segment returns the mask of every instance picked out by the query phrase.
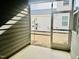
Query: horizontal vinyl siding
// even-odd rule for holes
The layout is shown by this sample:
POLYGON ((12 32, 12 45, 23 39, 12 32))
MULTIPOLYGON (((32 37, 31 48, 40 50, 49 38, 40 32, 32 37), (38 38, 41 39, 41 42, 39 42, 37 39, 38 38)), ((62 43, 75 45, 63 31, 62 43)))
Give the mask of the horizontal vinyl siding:
MULTIPOLYGON (((25 15, 24 17, 20 19, 17 23, 12 26, 11 28, 7 29, 8 30, 1 35, 0 36, 0 59, 4 59, 17 51, 23 47, 30 43, 30 24, 29 15, 25 15), (28 16, 28 17, 27 18, 27 16, 28 16)), ((17 20, 16 19, 16 21, 17 21, 17 20)))

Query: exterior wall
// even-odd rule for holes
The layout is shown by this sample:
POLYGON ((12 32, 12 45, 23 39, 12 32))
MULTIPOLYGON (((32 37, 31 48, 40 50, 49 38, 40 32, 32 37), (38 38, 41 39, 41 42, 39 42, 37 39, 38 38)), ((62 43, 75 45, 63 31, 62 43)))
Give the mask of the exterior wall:
POLYGON ((69 29, 69 23, 70 17, 70 13, 61 13, 57 14, 52 15, 54 16, 53 21, 53 29, 69 29), (68 21, 67 19, 68 25, 66 26, 62 26, 62 19, 63 21, 62 16, 68 16, 68 21))
POLYGON ((77 56, 79 56, 79 37, 75 31, 72 31, 72 35, 71 48, 71 53, 72 59, 77 59, 77 56))
POLYGON ((31 30, 35 30, 35 29, 34 25, 35 27, 34 23, 35 18, 36 19, 35 23, 37 23, 38 24, 37 29, 37 31, 50 31, 50 26, 51 28, 50 24, 51 26, 51 15, 32 15, 31 18, 31 30))
MULTIPOLYGON (((35 29, 34 25, 35 27, 34 22, 34 20, 37 19, 35 22, 36 23, 38 24, 38 28, 37 31, 50 31, 51 29, 51 15, 32 15, 31 18, 31 29, 34 30, 35 30, 35 29)), ((53 23, 54 26, 52 27, 55 29, 69 29, 69 25, 70 13, 63 13, 59 14, 54 14, 54 18, 53 23), (62 26, 62 16, 68 16, 68 26, 62 26)))
POLYGON ((29 19, 30 17, 29 17, 29 11, 21 11, 26 13, 21 13, 12 18, 11 20, 10 20, 4 25, 2 27, 0 27, 0 59, 8 59, 8 57, 12 56, 13 54, 22 49, 23 47, 27 46, 30 43, 31 40, 30 40, 30 19, 29 19), (2 32, 3 30, 4 32, 2 32), (28 14, 27 13, 28 13, 28 14), (4 30, 5 30, 5 31, 4 30), (2 32, 2 33, 1 33, 2 32))
POLYGON ((56 5, 55 10, 56 11, 64 11, 71 10, 72 4, 72 0, 69 0, 69 5, 63 5, 64 1, 55 1, 55 7, 56 5))
POLYGON ((79 59, 79 11, 78 10, 74 12, 74 20, 73 25, 74 25, 72 33, 72 37, 71 46, 71 53, 72 59, 79 59))

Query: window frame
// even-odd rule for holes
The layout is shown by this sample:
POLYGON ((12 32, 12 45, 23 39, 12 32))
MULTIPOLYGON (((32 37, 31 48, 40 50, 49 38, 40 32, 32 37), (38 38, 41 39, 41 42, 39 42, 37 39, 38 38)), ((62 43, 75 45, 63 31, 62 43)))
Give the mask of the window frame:
POLYGON ((67 27, 68 25, 68 16, 62 16, 62 27, 67 27), (63 25, 64 23, 65 25, 63 25), (67 24, 65 24, 65 23, 66 23, 67 24))
POLYGON ((69 0, 64 0, 63 5, 66 6, 64 5, 69 5, 69 0))

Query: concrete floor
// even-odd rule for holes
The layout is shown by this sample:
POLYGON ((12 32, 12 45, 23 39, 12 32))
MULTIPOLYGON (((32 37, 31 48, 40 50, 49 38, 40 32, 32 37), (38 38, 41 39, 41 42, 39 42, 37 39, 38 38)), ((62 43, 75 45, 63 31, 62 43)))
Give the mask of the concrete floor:
POLYGON ((48 48, 42 47, 31 45, 27 47, 23 49, 23 50, 11 57, 8 59, 71 59, 71 57, 69 53, 68 52, 55 50, 48 48))

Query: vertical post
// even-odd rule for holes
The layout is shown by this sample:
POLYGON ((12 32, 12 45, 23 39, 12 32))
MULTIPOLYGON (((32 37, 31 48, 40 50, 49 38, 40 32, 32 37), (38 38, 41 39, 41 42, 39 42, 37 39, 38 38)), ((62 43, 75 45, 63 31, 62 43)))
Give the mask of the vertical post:
POLYGON ((29 33, 30 31, 29 36, 30 42, 31 44, 31 9, 30 11, 31 7, 30 9, 30 3, 28 3, 28 9, 29 21, 29 33))
POLYGON ((51 9, 51 35, 50 39, 51 47, 52 49, 52 43, 53 45, 52 41, 53 43, 53 4, 52 2, 51 9))
POLYGON ((73 18, 74 6, 74 0, 72 0, 72 3, 70 15, 69 27, 70 32, 69 30, 69 32, 68 43, 69 49, 71 46, 71 41, 72 35, 73 23, 73 18))

